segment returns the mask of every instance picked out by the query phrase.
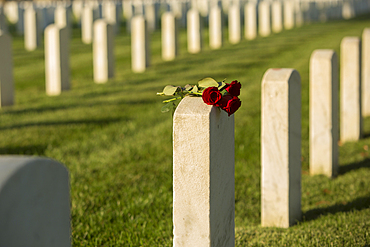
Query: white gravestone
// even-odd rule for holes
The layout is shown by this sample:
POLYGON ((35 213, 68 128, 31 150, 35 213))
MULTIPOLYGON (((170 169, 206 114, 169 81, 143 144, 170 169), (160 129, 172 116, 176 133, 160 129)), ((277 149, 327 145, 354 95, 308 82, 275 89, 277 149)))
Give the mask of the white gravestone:
POLYGON ((362 35, 362 113, 363 117, 365 117, 370 116, 370 28, 365 28, 362 35))
POLYGON ((284 0, 284 28, 288 30, 293 28, 294 27, 295 17, 294 19, 295 13, 295 7, 294 2, 290 0, 286 0, 285 2, 284 0))
POLYGON ((301 218, 301 82, 299 73, 295 70, 291 69, 269 69, 264 75, 262 83, 262 101, 261 156, 262 171, 261 184, 262 192, 261 207, 261 223, 263 227, 278 227, 287 228, 295 223, 301 218))
POLYGON ((145 18, 147 22, 147 27, 149 32, 153 32, 156 30, 157 24, 157 13, 156 8, 154 3, 149 3, 144 5, 144 10, 145 18))
POLYGON ((69 13, 68 9, 60 5, 55 9, 55 16, 54 14, 55 21, 54 23, 60 27, 62 28, 64 27, 71 28, 71 22, 69 17, 69 13))
POLYGON ((14 104, 14 90, 13 69, 12 46, 12 39, 10 35, 5 33, 0 35, 0 107, 12 105, 14 104))
POLYGON ((359 140, 361 136, 362 123, 361 108, 361 40, 357 37, 344 37, 341 42, 340 73, 341 80, 340 89, 340 139, 342 142, 359 140))
POLYGON ((245 38, 248 40, 252 40, 256 38, 257 36, 257 7, 256 3, 252 2, 249 2, 245 4, 244 13, 245 11, 244 17, 245 15, 245 38))
POLYGON ((202 25, 199 12, 195 9, 193 8, 188 11, 187 16, 187 42, 188 52, 193 54, 198 53, 202 50, 202 38, 203 40, 202 33, 202 25))
POLYGON ((161 19, 162 27, 162 56, 163 60, 167 61, 174 60, 178 53, 178 24, 177 20, 175 16, 172 12, 167 12, 162 15, 162 21, 161 19))
POLYGON ((118 16, 117 7, 114 1, 103 1, 102 4, 103 10, 102 8, 103 14, 103 18, 106 19, 109 24, 112 25, 114 32, 116 35, 119 31, 119 25, 120 25, 118 16))
POLYGON ((310 118, 309 122, 310 130, 310 175, 322 174, 331 177, 335 177, 338 173, 339 163, 338 165, 339 153, 338 143, 339 139, 339 125, 338 76, 338 61, 336 53, 332 50, 316 50, 311 54, 310 65, 310 118))
POLYGON ((263 1, 259 3, 258 8, 258 16, 259 34, 263 37, 269 36, 271 33, 271 19, 270 2, 264 1, 263 1))
POLYGON ((272 30, 274 33, 278 33, 282 31, 283 27, 283 17, 282 11, 283 13, 282 5, 280 1, 276 1, 272 2, 272 30))
POLYGON ((28 51, 32 51, 36 49, 40 44, 40 28, 38 24, 36 11, 34 9, 32 5, 31 4, 24 12, 24 33, 25 49, 28 51))
POLYGON ((69 194, 69 182, 68 171, 63 165, 56 161, 46 158, 42 158, 22 156, 1 156, 0 161, 0 232, 1 246, 53 247, 67 247, 71 246, 70 204, 69 194))
POLYGON ((143 16, 139 15, 133 17, 131 21, 131 51, 132 71, 136 73, 140 73, 144 72, 149 65, 149 40, 146 20, 143 16))
POLYGON ((106 20, 101 19, 94 22, 94 30, 93 53, 93 59, 94 81, 97 83, 104 83, 108 81, 108 79, 114 77, 114 40, 113 25, 108 24, 106 20))
POLYGON ((185 97, 178 106, 175 112, 173 120, 173 212, 174 237, 173 242, 174 247, 214 246, 233 247, 235 240, 234 224, 235 213, 234 156, 234 115, 228 117, 227 113, 213 106, 206 105, 200 97, 185 97), (190 129, 197 129, 197 135, 188 135, 190 129))
POLYGON ((236 44, 240 42, 241 40, 241 24, 240 9, 239 5, 234 4, 229 7, 228 23, 229 31, 229 42, 232 44, 236 44))
POLYGON ((223 21, 222 12, 221 8, 217 6, 213 6, 210 11, 209 20, 209 44, 211 49, 218 49, 222 47, 223 41, 223 21))
POLYGON ((81 22, 81 34, 82 42, 86 44, 90 44, 92 43, 93 35, 93 27, 94 15, 94 11, 92 7, 87 5, 85 5, 82 11, 81 22))
POLYGON ((50 96, 57 95, 61 94, 61 92, 70 89, 70 77, 69 54, 69 36, 67 28, 61 28, 54 24, 48 26, 45 30, 45 68, 46 90, 46 94, 50 96))

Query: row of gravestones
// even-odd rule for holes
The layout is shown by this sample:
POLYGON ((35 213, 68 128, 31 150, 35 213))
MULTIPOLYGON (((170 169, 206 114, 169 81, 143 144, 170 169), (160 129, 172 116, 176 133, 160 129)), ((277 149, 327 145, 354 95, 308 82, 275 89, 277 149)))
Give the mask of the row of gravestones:
MULTIPOLYGON (((202 98, 186 97, 180 103, 174 115, 173 124, 173 168, 173 200, 174 246, 207 246, 215 244, 222 246, 234 246, 235 233, 234 228, 235 206, 234 189, 234 119, 215 107, 204 104, 202 98), (189 138, 186 129, 198 128, 197 138, 189 138), (193 154, 190 158, 188 152, 193 154)), ((293 69, 269 69, 262 78, 261 179, 262 197, 261 226, 288 227, 300 220, 301 216, 301 81, 299 73, 293 69)), ((13 157, 0 157, 0 246, 70 246, 70 216, 68 172, 60 163, 46 158, 13 157)), ((310 58, 310 173, 335 177, 338 171, 338 60, 334 50, 315 50, 310 58)), ((341 80, 340 135, 341 142, 358 140, 361 135, 361 117, 370 115, 369 93, 370 71, 370 28, 363 31, 363 45, 359 37, 345 37, 341 43, 340 76, 341 80)))
MULTIPOLYGON (((221 246, 234 246, 235 233, 234 228, 235 201, 234 194, 234 118, 212 106, 205 105, 201 99, 188 97, 183 99, 175 112, 173 122, 173 169, 173 198, 174 246, 210 246, 214 244, 221 246), (197 138, 189 138, 186 129, 198 128, 197 138), (188 152, 193 154, 190 158, 188 152)), ((342 142, 359 140, 361 133, 361 117, 370 115, 370 96, 369 91, 370 75, 370 27, 363 31, 363 45, 359 37, 344 37, 341 43, 340 72, 340 109, 339 111, 338 59, 334 50, 315 50, 310 57, 310 116, 310 138, 310 175, 321 174, 331 177, 337 176, 339 166, 338 162, 339 150, 338 145, 339 135, 342 142)), ((265 227, 280 227, 287 228, 301 219, 301 77, 295 69, 270 69, 263 76, 261 90, 261 216, 261 225, 265 227)))
MULTIPOLYGON (((49 25, 45 30, 45 66, 46 94, 51 95, 57 95, 70 88, 69 81, 69 42, 71 34, 68 9, 59 4, 55 11, 55 24, 49 25)), ((82 13, 90 13, 84 16, 89 18, 89 26, 86 30, 86 25, 82 25, 82 39, 88 43, 89 37, 94 33, 93 52, 94 81, 98 83, 104 83, 110 78, 114 76, 114 53, 113 42, 115 30, 113 21, 108 19, 101 19, 94 21, 91 5, 85 5, 82 13), (94 22, 95 32, 91 31, 91 26, 94 22)), ((258 5, 259 21, 257 21, 257 4, 248 2, 245 6, 246 39, 254 39, 257 34, 257 22, 261 36, 268 36, 271 31, 271 19, 272 21, 272 31, 277 32, 282 30, 283 26, 288 29, 294 27, 294 11, 288 11, 290 2, 285 2, 284 16, 282 10, 281 2, 273 2, 272 15, 270 15, 270 3, 262 2, 258 5)), ((132 68, 133 72, 144 72, 149 65, 149 32, 146 18, 142 15, 136 15, 131 20, 132 68)), ((178 55, 178 24, 175 13, 167 12, 162 15, 162 56, 164 60, 172 60, 178 55)), ((188 10, 187 17, 188 39, 188 50, 191 54, 200 52, 202 48, 202 25, 200 12, 195 8, 188 10)), ((29 4, 24 13, 25 27, 25 45, 28 50, 35 50, 40 41, 37 29, 37 13, 33 5, 29 4)), ((210 9, 209 22, 210 48, 215 49, 222 47, 223 39, 222 8, 215 6, 210 9)), ((241 40, 240 8, 236 5, 229 5, 229 39, 231 43, 237 43, 241 40)), ((2 92, 7 95, 2 100, 2 105, 11 105, 13 101, 13 85, 6 86, 5 84, 13 84, 11 75, 3 76, 1 82, 2 92)), ((10 45, 7 36, 1 49, 9 57, 10 45)), ((117 13, 115 4, 109 4, 107 9, 112 13, 117 13)), ((5 74, 12 72, 11 62, 7 62, 5 74)))

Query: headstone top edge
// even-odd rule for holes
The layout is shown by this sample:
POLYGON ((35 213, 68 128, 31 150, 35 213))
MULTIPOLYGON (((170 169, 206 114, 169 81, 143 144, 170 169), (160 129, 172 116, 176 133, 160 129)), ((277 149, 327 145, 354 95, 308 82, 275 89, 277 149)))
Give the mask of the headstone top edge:
POLYGON ((299 77, 299 74, 297 70, 290 68, 269 68, 265 73, 262 80, 262 84, 274 83, 279 82, 288 82, 292 76, 293 77, 297 73, 299 77))
POLYGON ((312 52, 311 59, 320 58, 325 58, 330 59, 337 54, 336 53, 333 49, 317 49, 312 52))
POLYGON ((211 105, 208 105, 204 103, 202 98, 200 97, 190 97, 188 96, 183 98, 177 107, 177 108, 174 115, 174 119, 178 116, 188 115, 207 116, 210 114, 213 109, 217 109, 211 105))

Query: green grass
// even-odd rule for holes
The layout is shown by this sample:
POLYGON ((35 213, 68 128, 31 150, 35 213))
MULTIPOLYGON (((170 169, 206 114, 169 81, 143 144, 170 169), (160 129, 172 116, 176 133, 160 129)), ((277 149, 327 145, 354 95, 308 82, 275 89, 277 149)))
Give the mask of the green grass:
POLYGON ((308 68, 310 55, 316 49, 333 49, 339 53, 341 39, 346 36, 361 36, 363 28, 370 26, 370 18, 363 17, 354 20, 312 24, 252 41, 243 41, 237 45, 229 45, 226 34, 223 49, 213 51, 209 49, 206 32, 204 52, 196 55, 188 54, 186 50, 186 31, 180 31, 180 55, 174 62, 162 62, 159 31, 151 36, 151 67, 143 74, 132 74, 130 67, 130 37, 122 30, 115 40, 116 77, 103 86, 92 82, 92 47, 81 43, 79 30, 74 29, 71 47, 71 90, 56 97, 46 97, 45 90, 43 47, 33 52, 25 52, 22 37, 14 37, 13 43, 15 92, 16 105, 0 109, 0 154, 33 155, 50 157, 64 163, 70 172, 72 237, 74 246, 172 246, 172 115, 160 113, 162 98, 155 95, 167 84, 184 85, 208 76, 218 79, 239 80, 243 85, 241 94, 242 106, 235 116, 235 139, 236 165, 235 169, 236 209, 236 246, 370 246, 370 163, 369 152, 366 147, 370 145, 370 119, 365 119, 364 129, 366 137, 357 142, 347 143, 340 148, 340 175, 335 179, 308 175, 308 96, 308 68), (263 73, 270 67, 296 68, 302 79, 302 202, 303 220, 289 229, 261 228, 260 223, 260 87, 263 73))

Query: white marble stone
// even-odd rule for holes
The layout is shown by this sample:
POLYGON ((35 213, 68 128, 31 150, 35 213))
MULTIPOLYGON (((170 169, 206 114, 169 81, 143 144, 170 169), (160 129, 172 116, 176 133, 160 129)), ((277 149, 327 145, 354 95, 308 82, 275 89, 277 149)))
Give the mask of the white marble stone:
POLYGON ((58 162, 47 158, 43 158, 22 156, 1 156, 0 161, 0 232, 1 246, 10 246, 45 247, 71 247, 71 241, 70 206, 69 191, 69 178, 67 169, 58 162))
POLYGON ((70 53, 69 46, 69 35, 67 27, 61 28, 54 24, 48 26, 45 30, 45 70, 46 90, 46 94, 50 96, 59 95, 63 91, 70 89, 70 76, 69 53, 70 53))
POLYGON ((12 45, 12 39, 9 33, 0 34, 0 107, 14 105, 14 90, 13 69, 12 45))
POLYGON ((359 37, 344 37, 341 42, 340 71, 340 76, 341 80, 340 89, 340 138, 342 142, 359 140, 361 136, 362 123, 361 108, 361 41, 359 37))
POLYGON ((258 31, 260 36, 265 37, 269 36, 271 33, 271 19, 270 2, 266 1, 263 1, 259 3, 258 8, 258 31))
POLYGON ((309 119, 310 132, 309 136, 310 146, 310 157, 309 162, 311 175, 323 174, 329 177, 335 177, 338 173, 339 163, 338 165, 339 153, 338 143, 339 139, 339 104, 338 97, 339 93, 338 88, 338 59, 334 50, 316 50, 311 54, 310 65, 310 97, 309 101, 310 107, 309 119))
POLYGON ((157 13, 156 8, 154 3, 147 3, 149 4, 145 4, 144 7, 145 18, 147 22, 147 27, 149 32, 153 32, 156 30, 157 26, 157 13))
POLYGON ((114 77, 114 35, 113 26, 109 24, 105 19, 101 19, 94 22, 94 29, 93 52, 93 58, 94 80, 97 83, 107 83, 108 79, 114 77))
POLYGON ((209 45, 211 49, 218 49, 222 47, 223 43, 223 19, 222 12, 221 8, 217 6, 213 6, 210 11, 209 20, 209 45))
POLYGON ((366 28, 363 30, 362 37, 362 82, 361 80, 362 88, 362 113, 363 117, 365 117, 370 116, 370 28, 366 28))
POLYGON ((215 107, 205 104, 201 97, 185 97, 180 103, 175 112, 173 120, 173 214, 174 235, 173 242, 174 247, 214 246, 233 247, 235 240, 235 225, 234 221, 235 215, 234 155, 234 115, 228 117, 227 113, 215 107), (197 130, 196 135, 189 134, 188 130, 197 130))
POLYGON ((9 1, 5 3, 4 7, 4 11, 7 18, 10 23, 15 24, 19 21, 19 7, 18 2, 14 1, 9 1))
POLYGON ((244 27, 245 29, 244 34, 246 39, 248 40, 252 40, 256 38, 257 36, 257 7, 256 3, 252 2, 249 2, 245 4, 244 13, 245 19, 245 23, 244 27))
POLYGON ((343 2, 342 9, 342 17, 347 20, 352 18, 355 17, 355 11, 352 3, 348 2, 343 2))
POLYGON ((290 0, 286 0, 285 2, 284 0, 284 28, 288 30, 293 28, 294 27, 295 19, 295 13, 294 2, 290 0))
POLYGON ((24 12, 24 35, 25 49, 28 51, 32 51, 36 49, 40 44, 40 39, 41 37, 40 32, 40 28, 38 24, 36 11, 34 9, 32 5, 31 4, 24 12))
POLYGON ((79 22, 81 19, 81 18, 83 7, 84 2, 81 0, 74 0, 72 3, 72 12, 75 19, 79 22))
POLYGON ((172 12, 167 12, 162 15, 161 24, 162 22, 162 34, 161 32, 162 38, 162 59, 166 61, 169 61, 174 60, 178 53, 178 23, 175 16, 172 12))
POLYGON ((55 9, 55 24, 62 28, 65 27, 69 29, 71 28, 71 22, 70 18, 69 11, 68 9, 60 5, 55 9))
POLYGON ((111 1, 105 1, 103 2, 102 3, 102 14, 104 19, 111 25, 113 29, 115 34, 117 34, 119 31, 120 22, 118 14, 117 6, 116 6, 115 2, 111 1))
POLYGON ((261 183, 262 193, 261 204, 262 208, 261 213, 261 225, 264 227, 278 227, 287 228, 301 219, 301 82, 299 73, 295 70, 291 69, 270 69, 263 75, 262 86, 262 104, 261 108, 262 116, 261 120, 262 124, 261 133, 261 158, 262 172, 261 183))
POLYGON ((195 9, 193 8, 188 11, 187 16, 187 42, 188 52, 193 54, 198 53, 202 50, 203 37, 202 32, 202 25, 199 12, 195 9))
POLYGON ((239 5, 234 4, 229 7, 228 23, 229 35, 229 42, 232 44, 236 44, 240 42, 241 40, 241 22, 240 9, 239 5))
POLYGON ((140 73, 144 72, 149 65, 149 40, 146 20, 143 16, 139 15, 133 17, 131 21, 131 51, 132 71, 136 73, 140 73))
POLYGON ((272 7, 272 30, 274 33, 278 33, 282 31, 283 29, 283 13, 282 3, 279 1, 273 1, 272 4, 271 9, 272 7))
POLYGON ((85 5, 82 11, 81 22, 81 34, 82 42, 86 44, 91 44, 93 39, 93 29, 94 15, 94 11, 92 7, 88 5, 85 5))

